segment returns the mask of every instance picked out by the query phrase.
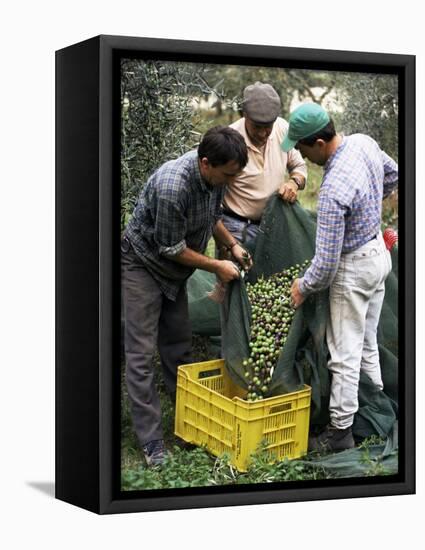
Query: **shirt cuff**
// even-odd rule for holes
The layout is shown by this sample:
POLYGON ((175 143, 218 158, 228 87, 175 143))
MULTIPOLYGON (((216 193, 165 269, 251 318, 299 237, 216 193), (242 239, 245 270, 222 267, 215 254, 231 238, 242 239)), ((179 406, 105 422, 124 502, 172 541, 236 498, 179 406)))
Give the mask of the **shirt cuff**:
POLYGON ((299 290, 303 296, 303 297, 307 297, 311 292, 309 292, 304 282, 304 277, 298 280, 298 284, 299 290))
POLYGON ((164 246, 159 246, 159 254, 165 256, 169 257, 171 256, 175 256, 179 254, 185 250, 187 246, 185 240, 183 240, 172 246, 168 247, 164 246))

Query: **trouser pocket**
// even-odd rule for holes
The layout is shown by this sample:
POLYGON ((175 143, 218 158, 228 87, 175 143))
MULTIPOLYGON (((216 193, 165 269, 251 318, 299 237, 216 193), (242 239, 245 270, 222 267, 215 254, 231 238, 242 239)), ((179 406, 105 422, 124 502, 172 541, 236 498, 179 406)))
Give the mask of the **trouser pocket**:
POLYGON ((377 254, 373 255, 361 255, 353 257, 353 265, 356 285, 365 290, 372 290, 380 282, 382 275, 382 270, 380 264, 380 256, 377 254))

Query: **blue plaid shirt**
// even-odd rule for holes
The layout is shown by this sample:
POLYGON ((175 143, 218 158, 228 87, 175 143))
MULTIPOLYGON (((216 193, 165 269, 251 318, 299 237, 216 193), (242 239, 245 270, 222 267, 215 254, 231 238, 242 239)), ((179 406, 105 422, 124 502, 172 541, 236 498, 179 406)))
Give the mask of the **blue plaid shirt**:
POLYGON ((225 189, 208 186, 202 178, 199 169, 197 151, 191 151, 176 160, 170 161, 161 166, 148 180, 141 193, 131 219, 128 224, 125 233, 142 262, 158 283, 163 293, 171 300, 175 300, 181 286, 195 269, 173 261, 173 257, 179 254, 187 247, 199 253, 204 253, 216 223, 222 216, 222 202, 225 189))
POLYGON ((315 255, 311 265, 299 282, 300 291, 305 296, 330 286, 337 270, 341 255, 355 250, 366 243, 380 232, 382 201, 398 184, 398 164, 384 152, 372 138, 361 134, 343 137, 343 141, 324 166, 324 175, 319 194, 316 242, 315 255))

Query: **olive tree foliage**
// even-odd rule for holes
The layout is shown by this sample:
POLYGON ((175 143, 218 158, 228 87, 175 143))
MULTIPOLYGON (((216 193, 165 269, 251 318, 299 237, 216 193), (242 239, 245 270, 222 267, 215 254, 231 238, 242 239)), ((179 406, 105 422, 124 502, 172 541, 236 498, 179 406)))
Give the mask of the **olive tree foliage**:
POLYGON ((330 110, 339 130, 347 134, 356 133, 364 133, 374 138, 389 155, 396 159, 398 144, 398 82, 396 76, 367 73, 347 73, 336 71, 321 71, 302 69, 288 69, 272 67, 230 66, 215 66, 206 66, 202 76, 207 93, 214 93, 216 98, 214 105, 217 116, 221 116, 225 107, 228 114, 229 124, 241 114, 243 90, 247 85, 258 81, 270 83, 277 90, 282 102, 281 115, 287 119, 293 106, 300 102, 312 101, 321 105, 330 110))
POLYGON ((194 127, 192 99, 200 85, 199 77, 203 70, 201 65, 125 59, 121 66, 121 225, 123 229, 133 210, 142 187, 152 173, 165 162, 178 157, 186 152, 199 142, 199 134, 194 127))
MULTIPOLYGON (((366 134, 373 138, 386 153, 395 160, 398 161, 398 116, 399 112, 398 87, 398 81, 396 76, 390 75, 359 73, 339 73, 336 86, 338 104, 342 110, 334 116, 338 128, 346 134, 361 133, 366 134)), ((398 194, 396 190, 384 201, 382 214, 384 226, 398 227, 398 194)))
POLYGON ((257 81, 270 83, 280 95, 282 102, 281 115, 287 119, 291 110, 298 102, 313 101, 328 108, 336 123, 337 129, 347 134, 359 132, 371 135, 390 156, 397 159, 398 137, 398 85, 396 76, 362 73, 345 73, 337 71, 323 71, 232 65, 215 65, 127 59, 122 61, 121 84, 121 226, 124 227, 133 210, 140 191, 150 175, 165 162, 178 157, 198 144, 203 133, 209 128, 218 124, 230 124, 242 115, 241 109, 244 87, 257 81))
POLYGON ((228 65, 224 66, 213 65, 206 66, 202 77, 205 84, 206 92, 215 94, 216 100, 213 105, 216 110, 216 116, 221 116, 225 107, 229 124, 241 115, 243 92, 245 87, 258 81, 271 84, 280 96, 282 102, 281 115, 285 118, 289 117, 292 102, 295 95, 299 101, 311 100, 321 104, 324 100, 334 89, 336 81, 335 73, 296 69, 288 69, 272 67, 236 66, 228 65))
POLYGON ((375 139, 383 150, 397 161, 398 155, 398 81, 396 76, 390 75, 359 73, 340 73, 337 78, 336 88, 338 101, 343 110, 340 116, 336 116, 339 127, 347 134, 358 133, 366 134, 375 139))

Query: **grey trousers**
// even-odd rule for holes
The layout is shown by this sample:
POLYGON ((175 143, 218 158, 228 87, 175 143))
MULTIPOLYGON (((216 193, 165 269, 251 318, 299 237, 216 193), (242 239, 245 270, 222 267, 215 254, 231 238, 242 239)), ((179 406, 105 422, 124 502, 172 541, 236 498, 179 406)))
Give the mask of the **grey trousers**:
POLYGON ((192 335, 188 309, 186 286, 182 287, 175 302, 165 297, 155 280, 145 268, 127 240, 123 240, 121 246, 122 294, 125 324, 126 380, 134 428, 141 447, 151 441, 163 438, 160 401, 155 385, 153 360, 157 345, 159 352, 165 385, 174 397, 176 388, 177 367, 182 364, 191 363, 192 335))
POLYGON ((242 244, 250 241, 256 238, 259 232, 259 225, 255 224, 251 224, 224 214, 222 219, 223 223, 230 233, 242 244))

